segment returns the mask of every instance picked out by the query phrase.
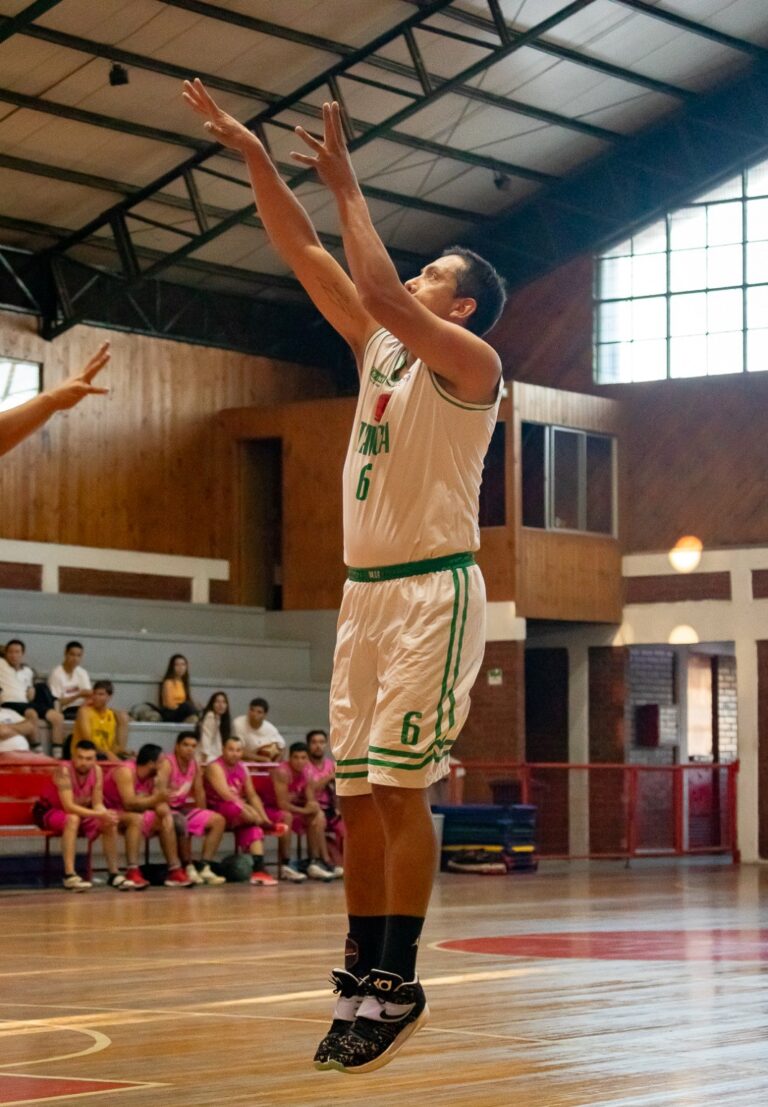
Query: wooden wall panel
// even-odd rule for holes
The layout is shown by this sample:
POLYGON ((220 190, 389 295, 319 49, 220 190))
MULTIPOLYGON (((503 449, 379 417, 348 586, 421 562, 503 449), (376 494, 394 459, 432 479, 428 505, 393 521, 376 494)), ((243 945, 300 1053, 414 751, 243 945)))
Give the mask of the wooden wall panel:
POLYGON ((38 591, 42 590, 42 565, 7 562, 0 562, 0 588, 38 591))
POLYGON ((622 601, 621 556, 618 543, 612 538, 575 534, 563 534, 523 527, 520 536, 520 557, 518 587, 518 614, 527 618, 569 620, 615 623, 621 621, 622 601))
POLYGON ((630 604, 660 603, 711 600, 731 600, 731 572, 702 572, 687 574, 671 574, 631 577, 625 580, 625 603, 630 604))
POLYGON ((159 599, 170 601, 191 602, 192 582, 190 578, 161 576, 156 574, 124 572, 64 567, 59 570, 59 592, 98 596, 110 596, 140 599, 159 599))
POLYGON ((236 478, 231 441, 216 422, 221 408, 246 405, 269 405, 298 398, 333 394, 332 381, 324 372, 226 351, 79 326, 48 345, 37 335, 33 317, 0 313, 0 354, 43 362, 45 383, 51 385, 82 364, 106 337, 112 341, 113 360, 101 376, 110 389, 109 397, 90 399, 68 413, 55 415, 46 427, 4 458, 0 471, 0 498, 3 504, 2 536, 8 538, 230 559, 233 553, 232 507, 236 478))

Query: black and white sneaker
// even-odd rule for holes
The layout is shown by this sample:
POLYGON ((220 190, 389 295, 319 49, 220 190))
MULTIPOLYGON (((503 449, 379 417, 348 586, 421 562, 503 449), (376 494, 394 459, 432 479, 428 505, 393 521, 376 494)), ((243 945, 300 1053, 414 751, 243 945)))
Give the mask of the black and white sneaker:
POLYGON ((374 968, 364 982, 365 995, 352 1028, 329 1044, 329 1060, 321 1067, 351 1074, 371 1072, 388 1064, 396 1055, 411 1035, 427 1022, 429 1011, 424 992, 417 978, 407 983, 399 975, 374 968))
POLYGON ((315 1067, 321 1070, 334 1067, 331 1063, 332 1047, 339 1038, 351 1029, 365 993, 365 982, 344 969, 332 969, 330 980, 334 987, 334 993, 337 997, 331 1027, 319 1044, 314 1057, 315 1067))

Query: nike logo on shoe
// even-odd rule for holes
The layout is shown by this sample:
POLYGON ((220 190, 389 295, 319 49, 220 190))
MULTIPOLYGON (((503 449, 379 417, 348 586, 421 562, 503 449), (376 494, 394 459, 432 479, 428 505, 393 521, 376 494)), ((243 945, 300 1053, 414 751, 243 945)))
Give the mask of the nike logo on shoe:
POLYGON ((379 1015, 381 1021, 390 1022, 400 1021, 409 1016, 415 1007, 415 1004, 411 1004, 406 1011, 396 1014, 389 1015, 383 1007, 379 1015))

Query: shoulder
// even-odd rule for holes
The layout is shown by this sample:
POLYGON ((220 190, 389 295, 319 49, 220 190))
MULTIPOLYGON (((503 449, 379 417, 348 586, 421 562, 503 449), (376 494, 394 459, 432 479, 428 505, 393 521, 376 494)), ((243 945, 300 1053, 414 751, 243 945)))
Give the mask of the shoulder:
POLYGON ((233 730, 238 733, 243 733, 247 728, 247 720, 245 715, 242 715, 235 718, 232 723, 233 730))

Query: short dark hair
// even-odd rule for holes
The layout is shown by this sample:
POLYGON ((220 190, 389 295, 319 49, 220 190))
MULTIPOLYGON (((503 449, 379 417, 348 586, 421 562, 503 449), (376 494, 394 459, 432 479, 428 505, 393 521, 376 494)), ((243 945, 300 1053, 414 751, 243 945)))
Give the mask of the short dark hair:
POLYGON ((136 762, 137 766, 141 766, 147 764, 158 761, 163 752, 162 747, 156 744, 148 743, 141 746, 136 757, 136 762))
POLYGON ((261 707, 267 714, 269 711, 269 705, 265 698, 260 697, 256 697, 249 702, 249 707, 261 707))
POLYGON ((26 649, 25 643, 21 640, 17 638, 13 638, 6 643, 5 647, 6 651, 11 645, 19 645, 24 653, 26 649))
POLYGON ((91 750, 96 751, 96 746, 94 742, 89 739, 80 739, 77 743, 75 750, 80 749, 91 750))
POLYGON ((314 728, 307 732, 305 741, 308 747, 311 738, 317 734, 321 735, 327 739, 328 735, 324 729, 320 728, 314 728))
POLYGON ((503 279, 490 263, 472 250, 459 246, 452 246, 442 251, 442 256, 457 256, 465 263, 457 275, 456 296, 474 298, 478 306, 466 322, 467 329, 478 335, 484 335, 499 319, 506 300, 506 292, 503 279))
POLYGON ((94 691, 99 690, 105 690, 110 697, 114 691, 112 681, 105 679, 94 681, 93 689, 94 691))
POLYGON ((65 646, 65 655, 71 648, 78 648, 84 651, 84 648, 81 642, 75 640, 68 642, 65 646))
POLYGON ((295 753, 300 752, 304 752, 308 754, 309 752, 307 744, 305 742, 297 741, 290 745, 289 750, 289 756, 295 753))
POLYGON ((236 741, 242 744, 243 740, 238 734, 232 733, 227 736, 222 738, 222 747, 226 745, 231 742, 236 741))
POLYGON ((175 742, 176 746, 177 745, 187 738, 192 738, 197 742, 199 739, 199 735, 195 731, 191 730, 187 730, 177 734, 175 742))

